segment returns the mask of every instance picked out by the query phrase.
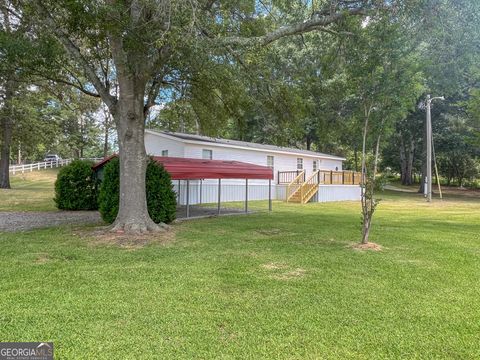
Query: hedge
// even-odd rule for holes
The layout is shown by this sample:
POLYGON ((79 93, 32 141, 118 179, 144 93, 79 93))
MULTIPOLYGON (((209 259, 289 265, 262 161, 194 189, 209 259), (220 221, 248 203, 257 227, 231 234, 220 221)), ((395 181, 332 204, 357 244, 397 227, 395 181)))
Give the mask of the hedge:
POLYGON ((76 160, 71 163, 61 168, 58 174, 55 184, 55 196, 54 200, 58 209, 67 210, 95 210, 98 208, 97 199, 97 181, 92 168, 93 163, 89 161, 76 160))
MULTIPOLYGON (((170 175, 161 165, 150 159, 147 166, 146 175, 146 188, 147 204, 149 215, 155 223, 170 223, 175 219, 176 211, 176 197, 170 175)), ((99 210, 104 221, 108 223, 113 223, 118 213, 119 203, 119 162, 118 158, 114 158, 107 163, 104 168, 103 180, 100 187, 99 198, 99 210)))

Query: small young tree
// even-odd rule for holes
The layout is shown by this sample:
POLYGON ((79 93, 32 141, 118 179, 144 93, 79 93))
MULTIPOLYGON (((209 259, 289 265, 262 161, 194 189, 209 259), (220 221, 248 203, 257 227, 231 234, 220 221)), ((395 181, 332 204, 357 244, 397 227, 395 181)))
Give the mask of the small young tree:
POLYGON ((393 131, 393 124, 404 119, 415 104, 423 89, 421 68, 411 50, 412 43, 399 25, 386 20, 365 24, 354 24, 352 31, 360 35, 352 39, 348 51, 349 62, 347 68, 355 110, 353 117, 363 126, 362 137, 362 158, 361 162, 362 182, 361 204, 362 208, 362 244, 368 244, 373 216, 379 202, 375 195, 375 191, 378 186, 377 178, 382 138, 388 133, 393 131))

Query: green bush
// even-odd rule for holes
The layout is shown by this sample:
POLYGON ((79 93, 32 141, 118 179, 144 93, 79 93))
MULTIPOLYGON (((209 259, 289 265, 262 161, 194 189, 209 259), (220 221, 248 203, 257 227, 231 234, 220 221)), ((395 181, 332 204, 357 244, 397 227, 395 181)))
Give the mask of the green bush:
POLYGON ((113 223, 118 213, 119 203, 119 162, 118 158, 112 158, 103 168, 103 179, 100 188, 98 199, 98 207, 103 220, 108 223, 113 223))
POLYGON ((97 181, 92 168, 93 163, 89 161, 76 160, 68 165, 60 169, 55 184, 55 196, 54 200, 56 204, 57 208, 65 210, 93 210, 97 209, 97 181))
POLYGON ((176 194, 173 189, 173 186, 170 175, 163 167, 163 166, 152 160, 150 160, 147 166, 146 177, 146 186, 147 204, 149 215, 155 223, 170 223, 175 219, 176 213, 176 194))
MULTIPOLYGON (((147 204, 149 215, 155 223, 170 223, 175 219, 176 211, 176 197, 171 180, 170 176, 163 166, 152 160, 149 160, 146 173, 146 186, 147 204)), ((105 165, 104 169, 103 180, 100 188, 99 199, 99 209, 104 221, 108 223, 113 223, 118 213, 119 203, 119 158, 115 158, 105 165)))

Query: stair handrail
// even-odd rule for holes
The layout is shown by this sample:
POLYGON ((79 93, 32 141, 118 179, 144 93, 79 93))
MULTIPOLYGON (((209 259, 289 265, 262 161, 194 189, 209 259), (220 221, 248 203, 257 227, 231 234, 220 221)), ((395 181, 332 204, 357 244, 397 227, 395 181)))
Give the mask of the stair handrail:
POLYGON ((303 180, 305 173, 304 169, 303 171, 298 174, 287 186, 286 196, 286 200, 288 203, 288 201, 293 194, 303 185, 303 180), (292 188, 295 187, 293 192, 292 193, 292 188), (300 180, 301 178, 301 182, 300 180))
POLYGON ((318 174, 321 170, 316 170, 301 186, 301 202, 305 204, 305 200, 310 200, 306 198, 310 195, 311 191, 311 190, 315 188, 315 186, 309 186, 312 185, 318 185, 318 174), (306 188, 309 187, 308 189, 306 188))

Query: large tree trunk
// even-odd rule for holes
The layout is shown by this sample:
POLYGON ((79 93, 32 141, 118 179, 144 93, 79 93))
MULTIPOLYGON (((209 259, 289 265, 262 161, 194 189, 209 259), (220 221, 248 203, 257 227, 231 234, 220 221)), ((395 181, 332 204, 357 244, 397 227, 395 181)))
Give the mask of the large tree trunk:
POLYGON ((354 162, 355 172, 358 172, 358 153, 357 144, 355 144, 354 147, 354 162))
POLYGON ((413 167, 415 148, 415 143, 413 139, 410 139, 406 147, 403 137, 401 140, 400 152, 401 168, 401 181, 402 185, 412 185, 414 182, 412 177, 413 175, 413 167))
POLYGON ((0 122, 2 130, 2 142, 0 157, 0 188, 5 189, 10 189, 9 167, 10 165, 10 151, 12 139, 13 127, 13 113, 10 101, 12 99, 14 92, 14 82, 10 80, 5 83, 5 91, 4 106, 0 113, 0 122))
POLYGON ((0 188, 5 189, 10 189, 9 169, 10 159, 10 149, 12 137, 12 124, 10 118, 7 114, 1 114, 2 139, 2 144, 0 156, 0 188))
POLYGON ((119 211, 112 230, 138 233, 159 230, 161 227, 154 223, 148 214, 146 198, 146 174, 147 158, 144 143, 144 102, 145 82, 132 75, 124 77, 119 83, 120 89, 120 95, 117 108, 114 117, 116 123, 119 145, 120 175, 120 192, 119 211))
POLYGON ((414 139, 410 139, 409 150, 408 148, 407 159, 407 164, 406 162, 407 167, 406 174, 405 185, 413 185, 414 181, 413 174, 413 167, 415 152, 415 143, 414 139))
POLYGON ((405 185, 407 177, 407 161, 405 151, 405 146, 403 136, 403 134, 400 134, 400 145, 399 149, 401 174, 401 182, 404 186, 405 185))
POLYGON ((105 159, 108 155, 109 147, 108 139, 109 140, 110 120, 110 115, 108 111, 109 110, 105 111, 104 112, 104 141, 103 152, 103 156, 105 159))

